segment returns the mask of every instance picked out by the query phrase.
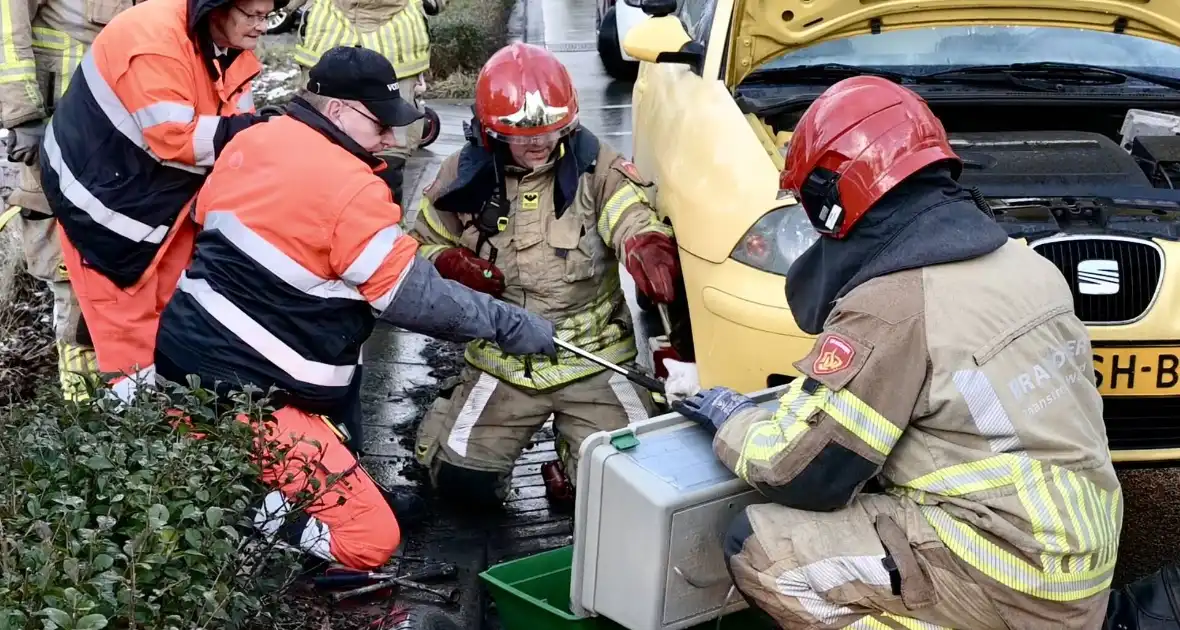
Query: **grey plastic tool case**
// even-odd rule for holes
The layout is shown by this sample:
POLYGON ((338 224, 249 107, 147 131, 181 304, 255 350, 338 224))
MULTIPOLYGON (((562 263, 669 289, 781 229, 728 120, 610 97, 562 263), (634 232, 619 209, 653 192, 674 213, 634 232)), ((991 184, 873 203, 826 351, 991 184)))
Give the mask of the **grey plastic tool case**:
MULTIPOLYGON (((576 616, 603 616, 631 630, 678 630, 745 608, 745 601, 736 591, 730 596, 731 583, 722 554, 723 537, 734 517, 746 506, 767 500, 723 466, 712 451, 712 436, 699 426, 674 412, 631 425, 625 429, 594 434, 582 444, 578 469, 570 608, 576 616)), ((762 406, 773 409, 785 386, 750 394, 762 406)))

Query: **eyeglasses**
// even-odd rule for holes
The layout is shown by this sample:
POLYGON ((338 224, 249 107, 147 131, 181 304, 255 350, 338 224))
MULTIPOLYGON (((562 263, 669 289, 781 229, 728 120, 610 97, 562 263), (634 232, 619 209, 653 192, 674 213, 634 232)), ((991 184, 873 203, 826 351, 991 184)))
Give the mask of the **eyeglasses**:
POLYGON ((235 4, 231 5, 231 6, 245 17, 248 23, 255 25, 260 25, 265 24, 268 18, 272 16, 275 12, 270 12, 260 15, 248 13, 235 4))
POLYGON ((347 103, 343 103, 347 106, 355 111, 363 117, 371 121, 376 126, 379 128, 381 135, 389 131, 393 130, 393 126, 383 124, 377 119, 369 115, 363 111, 347 103))

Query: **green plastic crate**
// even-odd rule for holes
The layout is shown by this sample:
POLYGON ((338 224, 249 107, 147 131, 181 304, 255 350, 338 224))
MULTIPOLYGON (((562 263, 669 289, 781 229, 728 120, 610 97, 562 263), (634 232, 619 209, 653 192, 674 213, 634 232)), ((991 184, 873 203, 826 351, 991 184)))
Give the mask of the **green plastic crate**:
MULTIPOLYGON (((506 630, 625 630, 623 626, 601 617, 580 619, 569 611, 569 594, 571 581, 573 545, 495 565, 479 575, 487 585, 495 601, 502 627, 506 630)), ((722 630, 742 628, 748 630, 762 627, 746 610, 723 617, 720 626, 722 630)), ((695 626, 689 630, 715 630, 718 626, 717 620, 695 626)))

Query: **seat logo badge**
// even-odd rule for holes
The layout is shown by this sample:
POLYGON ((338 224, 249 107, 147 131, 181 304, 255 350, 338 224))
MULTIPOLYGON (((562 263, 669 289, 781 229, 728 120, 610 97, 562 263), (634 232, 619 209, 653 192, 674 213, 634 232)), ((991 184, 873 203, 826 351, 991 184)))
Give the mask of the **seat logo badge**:
POLYGON ((855 348, 849 341, 837 335, 828 334, 824 340, 819 352, 813 363, 812 370, 815 376, 829 375, 842 370, 852 365, 856 353, 855 348))
POLYGON ((1077 269, 1077 280, 1080 293, 1087 295, 1112 295, 1118 293, 1120 287, 1118 261, 1100 259, 1098 260, 1084 260, 1079 263, 1077 269))

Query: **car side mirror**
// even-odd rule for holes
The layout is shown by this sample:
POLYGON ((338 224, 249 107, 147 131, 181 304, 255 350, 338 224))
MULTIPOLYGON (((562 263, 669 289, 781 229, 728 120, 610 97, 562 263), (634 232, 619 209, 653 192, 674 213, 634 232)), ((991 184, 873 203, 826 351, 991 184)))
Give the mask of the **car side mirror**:
MULTIPOLYGON (((623 43, 624 50, 631 56, 642 61, 657 63, 681 63, 690 65, 699 74, 704 61, 704 48, 690 37, 679 19, 674 16, 666 15, 644 20, 628 30, 623 43)), ((642 0, 645 4, 653 0, 642 0)))
POLYGON ((655 17, 662 17, 674 13, 678 8, 677 0, 624 0, 624 2, 630 6, 642 9, 647 15, 655 17))

